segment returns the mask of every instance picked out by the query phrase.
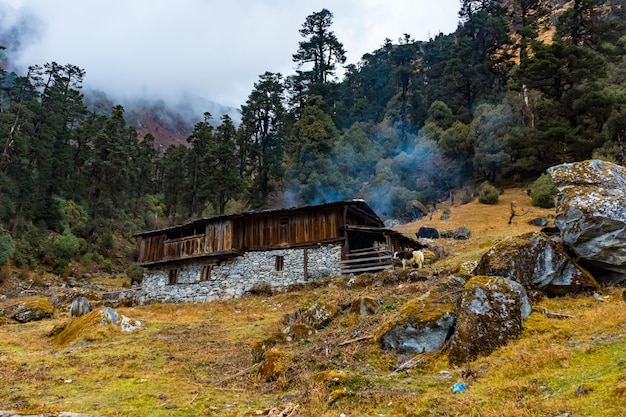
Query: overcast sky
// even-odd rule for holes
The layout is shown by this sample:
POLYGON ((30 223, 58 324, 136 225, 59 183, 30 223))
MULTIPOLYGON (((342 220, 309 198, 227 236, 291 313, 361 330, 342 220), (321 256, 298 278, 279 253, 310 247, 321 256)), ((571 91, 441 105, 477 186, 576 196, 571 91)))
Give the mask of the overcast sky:
MULTIPOLYGON (((331 29, 346 49, 347 63, 356 64, 364 54, 378 49, 387 37, 396 42, 405 32, 418 40, 427 40, 441 32, 447 34, 456 30, 460 0, 219 0, 0 0, 0 2, 14 7, 19 15, 30 13, 38 18, 35 28, 38 33, 24 44, 18 61, 23 67, 55 61, 60 64, 73 64, 85 70, 84 88, 100 89, 119 100, 144 96, 178 100, 184 91, 221 104, 238 108, 247 98, 260 74, 268 71, 291 75, 296 69, 292 56, 303 39, 298 32, 307 16, 326 8, 334 14, 334 20, 331 29)), ((5 14, 4 28, 9 23, 5 14)))

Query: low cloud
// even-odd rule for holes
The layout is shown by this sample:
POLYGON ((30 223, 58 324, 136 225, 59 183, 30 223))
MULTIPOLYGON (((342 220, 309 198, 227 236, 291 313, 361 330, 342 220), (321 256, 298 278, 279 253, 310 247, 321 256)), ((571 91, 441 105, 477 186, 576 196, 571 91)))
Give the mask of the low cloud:
POLYGON ((27 28, 35 35, 24 38, 14 59, 21 67, 55 61, 61 64, 74 64, 86 71, 84 86, 102 90, 119 100, 154 97, 178 101, 185 92, 228 106, 237 107, 244 103, 259 75, 267 71, 294 74, 295 66, 291 59, 302 39, 298 32, 307 16, 326 7, 334 14, 333 30, 346 49, 349 63, 357 63, 363 55, 380 47, 386 37, 395 41, 405 33, 411 34, 413 38, 426 40, 440 32, 449 33, 456 29, 458 0, 442 0, 434 4, 407 0, 388 2, 369 0, 347 0, 331 6, 322 1, 314 0, 294 2, 290 0, 232 0, 227 2, 211 0, 186 0, 179 2, 168 0, 60 0, 56 1, 10 0, 14 14, 12 27, 27 28))

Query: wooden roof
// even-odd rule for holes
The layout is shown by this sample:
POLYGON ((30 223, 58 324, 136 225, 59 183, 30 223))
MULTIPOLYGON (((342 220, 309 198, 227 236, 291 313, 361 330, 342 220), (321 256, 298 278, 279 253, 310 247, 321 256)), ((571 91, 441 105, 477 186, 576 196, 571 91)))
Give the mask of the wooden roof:
POLYGON ((251 211, 228 215, 221 215, 193 220, 183 224, 172 226, 167 228, 152 230, 139 233, 135 236, 142 237, 183 229, 197 225, 203 225, 210 222, 219 221, 227 219, 237 219, 262 215, 280 216, 290 213, 312 211, 322 208, 327 208, 349 206, 358 211, 364 216, 367 217, 384 228, 384 224, 378 216, 367 204, 363 199, 354 199, 350 200, 345 200, 315 205, 275 209, 256 211, 251 211))

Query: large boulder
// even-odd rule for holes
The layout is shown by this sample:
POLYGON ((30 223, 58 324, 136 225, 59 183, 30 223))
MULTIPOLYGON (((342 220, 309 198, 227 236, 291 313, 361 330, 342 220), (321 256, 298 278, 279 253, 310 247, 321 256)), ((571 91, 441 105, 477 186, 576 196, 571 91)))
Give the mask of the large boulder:
POLYGON ((410 301, 393 317, 379 328, 374 336, 374 340, 381 344, 383 348, 395 350, 399 353, 427 353, 439 350, 453 334, 456 320, 456 303, 458 295, 463 288, 465 283, 463 279, 456 277, 450 277, 419 298, 410 301))
POLYGON ((459 364, 474 360, 479 356, 487 355, 520 335, 522 330, 522 321, 530 315, 531 307, 524 288, 521 284, 503 277, 495 277, 479 276, 471 279, 467 282, 461 296, 460 306, 457 312, 456 330, 450 342, 449 360, 451 364, 459 364))
POLYGON ((541 290, 549 296, 560 296, 571 292, 588 291, 599 291, 599 285, 592 275, 573 261, 560 243, 556 242, 540 232, 533 232, 523 235, 504 239, 488 250, 482 257, 476 269, 477 275, 506 277, 524 285, 526 289, 541 290))
POLYGON ((557 215, 555 223, 560 229, 564 244, 572 249, 582 264, 589 268, 601 280, 623 280, 626 273, 626 168, 615 164, 598 160, 589 160, 581 162, 563 164, 552 167, 547 170, 559 192, 556 203, 557 215))

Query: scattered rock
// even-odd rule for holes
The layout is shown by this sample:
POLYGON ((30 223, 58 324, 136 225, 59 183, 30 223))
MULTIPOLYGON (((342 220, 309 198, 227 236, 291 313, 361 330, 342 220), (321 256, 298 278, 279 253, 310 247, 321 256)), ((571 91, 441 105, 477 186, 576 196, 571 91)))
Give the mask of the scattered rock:
POLYGON ((452 232, 452 235, 453 239, 458 240, 465 240, 469 239, 470 233, 467 227, 466 226, 462 226, 457 228, 452 232))
POLYGON ((592 392, 596 389, 598 384, 594 383, 583 383, 576 388, 575 394, 577 397, 580 396, 587 395, 592 392))
POLYGON ((544 217, 538 217, 530 220, 528 223, 535 226, 542 227, 547 226, 548 222, 546 218, 544 217))
POLYGON ((378 303, 373 297, 363 296, 353 301, 351 305, 350 311, 355 314, 363 316, 374 315, 378 310, 378 303))
POLYGON ((21 305, 18 308, 12 318, 20 323, 24 323, 41 320, 45 318, 51 318, 54 312, 54 308, 50 302, 45 298, 41 298, 33 301, 29 301, 21 305))
POLYGON ((275 346, 286 341, 286 336, 282 333, 278 333, 272 336, 254 344, 251 352, 255 363, 260 363, 266 359, 266 353, 275 346))
POLYGON ((102 301, 105 306, 113 308, 116 308, 121 306, 126 307, 130 307, 136 304, 136 299, 138 295, 137 291, 129 290, 122 291, 113 291, 105 292, 102 296, 102 301))
POLYGON ((87 298, 82 296, 79 296, 72 301, 70 309, 70 317, 79 317, 86 314, 90 312, 91 310, 89 302, 87 298))
POLYGON ((62 347, 81 341, 91 342, 89 341, 103 340, 111 336, 115 331, 128 331, 135 330, 140 327, 141 323, 123 316, 121 321, 124 325, 120 324, 120 319, 118 313, 110 307, 103 310, 95 310, 85 315, 75 318, 60 331, 54 332, 50 334, 54 343, 62 347))
POLYGON ((292 341, 299 341, 306 340, 317 333, 317 330, 311 326, 305 323, 297 323, 287 327, 282 330, 283 335, 285 335, 285 341, 289 342, 292 341))
POLYGON ((348 378, 348 374, 344 371, 338 370, 328 370, 318 373, 315 377, 316 380, 327 384, 341 383, 345 382, 348 378))
POLYGON ((548 236, 559 236, 560 238, 560 228, 556 226, 551 226, 553 227, 543 227, 540 231, 540 232, 545 234, 548 236))
POLYGON ((417 200, 409 200, 406 205, 406 211, 408 218, 412 221, 418 220, 422 218, 427 215, 430 211, 424 204, 417 200))
POLYGON ((344 388, 340 388, 332 391, 327 399, 328 406, 334 403, 340 399, 348 395, 348 391, 344 388))
POLYGON ((264 360, 261 364, 259 368, 258 374, 260 378, 264 381, 268 382, 276 380, 284 371, 284 354, 280 349, 272 348, 267 352, 264 360))
POLYGON ((302 313, 302 321, 316 329, 320 329, 328 325, 339 313, 339 309, 336 305, 320 302, 315 304, 314 304, 302 313))

